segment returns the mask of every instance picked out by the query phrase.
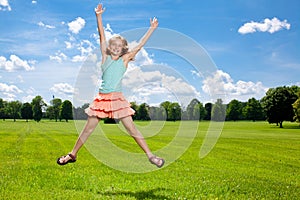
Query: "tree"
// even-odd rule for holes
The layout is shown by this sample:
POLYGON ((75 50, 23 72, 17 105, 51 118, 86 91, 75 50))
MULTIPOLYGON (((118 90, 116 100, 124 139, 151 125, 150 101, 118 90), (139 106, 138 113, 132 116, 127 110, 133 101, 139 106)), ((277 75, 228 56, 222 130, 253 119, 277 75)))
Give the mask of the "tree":
POLYGON ((32 119, 33 117, 32 105, 31 104, 27 102, 28 103, 24 103, 21 108, 21 115, 24 120, 25 118, 27 123, 28 121, 28 119, 32 119))
POLYGON ((294 90, 288 87, 285 86, 283 87, 272 88, 267 91, 266 95, 262 100, 264 108, 266 112, 267 119, 269 123, 275 123, 280 125, 280 129, 284 127, 282 125, 283 121, 293 121, 294 116, 294 112, 292 104, 298 99, 297 95, 296 95, 294 90))
POLYGON ((66 121, 67 123, 68 121, 68 120, 73 118, 73 111, 72 113, 73 108, 72 104, 69 100, 65 100, 62 104, 61 106, 61 110, 60 115, 61 119, 65 119, 66 121))
POLYGON ((195 120, 203 120, 206 115, 206 111, 201 102, 198 102, 200 103, 194 105, 193 113, 194 119, 195 120))
POLYGON ((189 104, 187 107, 186 112, 188 121, 189 120, 199 120, 200 114, 199 106, 197 105, 201 102, 199 100, 195 99, 193 99, 189 104), (197 109, 196 111, 194 110, 197 109))
POLYGON ((211 120, 216 121, 224 121, 226 116, 226 106, 224 105, 222 100, 221 99, 217 99, 217 102, 213 105, 211 115, 211 120))
POLYGON ((54 119, 54 107, 53 106, 49 106, 48 108, 47 106, 46 114, 47 118, 51 119, 50 120, 54 119))
POLYGON ((55 119, 56 123, 57 122, 60 116, 60 111, 62 103, 62 100, 58 98, 55 98, 50 101, 50 102, 52 106, 49 106, 47 110, 47 114, 50 119, 55 119))
POLYGON ((19 101, 12 101, 8 103, 8 113, 11 118, 15 120, 13 121, 16 121, 16 119, 20 118, 20 113, 22 105, 23 104, 19 101))
POLYGON ((293 91, 294 90, 298 97, 298 99, 294 102, 292 106, 293 106, 294 112, 295 116, 294 114, 294 120, 295 120, 300 123, 300 87, 294 88, 297 86, 292 86, 293 91))
POLYGON ((6 100, 5 102, 1 97, 0 100, 0 119, 3 119, 3 122, 7 116, 6 110, 7 104, 6 100))
POLYGON ((213 104, 211 103, 206 103, 205 106, 206 114, 204 118, 204 120, 211 120, 211 115, 213 104))
POLYGON ((31 106, 32 104, 33 115, 33 119, 38 122, 42 119, 42 114, 43 116, 42 109, 45 105, 46 107, 46 105, 41 96, 36 96, 32 101, 31 106))
POLYGON ((141 104, 138 108, 136 115, 137 115, 136 117, 137 119, 147 121, 145 120, 150 120, 149 114, 148 111, 149 106, 145 103, 141 104))
MULTIPOLYGON (((294 120, 295 120, 300 123, 300 97, 292 104, 294 110, 295 116, 294 115, 294 120)), ((299 95, 300 96, 300 92, 299 95)))
POLYGON ((168 108, 168 118, 167 120, 173 121, 180 120, 181 118, 181 113, 182 111, 180 105, 177 103, 171 103, 168 108))
POLYGON ((234 99, 235 100, 230 101, 227 107, 226 114, 226 119, 229 120, 234 120, 232 121, 241 120, 242 118, 242 114, 243 116, 242 110, 242 106, 243 108, 242 102, 239 101, 234 99))
POLYGON ((250 98, 252 99, 249 99, 246 105, 243 110, 246 117, 246 119, 254 121, 259 120, 263 120, 264 118, 264 114, 262 106, 260 102, 254 98, 250 98))
POLYGON ((149 108, 149 116, 151 120, 166 120, 166 118, 165 109, 161 107, 157 107, 153 106, 149 108))
MULTIPOLYGON (((130 102, 131 106, 131 107, 135 112, 136 113, 138 109, 138 104, 137 106, 136 102, 130 102)), ((136 120, 136 114, 131 117, 133 118, 131 119, 136 120)))
POLYGON ((161 102, 160 107, 165 109, 166 117, 167 120, 169 120, 169 116, 168 115, 169 113, 168 109, 171 103, 172 102, 166 101, 162 103, 161 102))

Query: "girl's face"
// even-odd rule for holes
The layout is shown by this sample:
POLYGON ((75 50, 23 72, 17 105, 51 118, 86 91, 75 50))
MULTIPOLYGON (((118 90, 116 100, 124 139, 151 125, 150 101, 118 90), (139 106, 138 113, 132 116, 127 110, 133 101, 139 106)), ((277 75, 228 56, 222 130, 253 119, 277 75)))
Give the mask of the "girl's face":
POLYGON ((112 41, 111 42, 109 46, 109 50, 110 49, 112 55, 118 56, 122 54, 123 48, 124 47, 123 43, 121 39, 116 39, 112 41))

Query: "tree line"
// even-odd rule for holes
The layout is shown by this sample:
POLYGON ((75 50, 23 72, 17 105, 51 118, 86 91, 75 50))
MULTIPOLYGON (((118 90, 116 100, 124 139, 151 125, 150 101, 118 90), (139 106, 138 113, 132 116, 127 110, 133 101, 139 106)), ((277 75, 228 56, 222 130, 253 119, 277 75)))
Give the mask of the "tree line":
MULTIPOLYGON (((179 103, 166 101, 161 103, 159 106, 150 106, 145 103, 139 105, 134 102, 131 102, 131 106, 136 112, 132 119, 137 120, 165 120, 169 121, 188 120, 200 120, 227 121, 250 120, 254 121, 261 120, 266 120, 270 123, 275 123, 281 127, 284 120, 285 121, 295 121, 300 122, 300 87, 296 86, 287 87, 286 86, 269 89, 264 97, 260 100, 252 98, 245 102, 234 99, 227 104, 222 103, 222 99, 218 99, 215 103, 209 103, 203 104, 197 99, 193 99, 185 109, 179 103)), ((0 119, 15 119, 23 119, 27 120, 32 119, 38 122, 43 118, 58 121, 74 119, 86 119, 87 117, 84 111, 90 104, 84 104, 83 106, 75 108, 69 100, 62 101, 60 98, 54 98, 50 101, 50 105, 47 105, 44 101, 41 96, 36 96, 31 103, 22 103, 19 101, 15 101, 7 102, 0 98, 0 119)), ((104 119, 108 122, 110 120, 104 119)))
POLYGON ((73 113, 72 109, 73 109, 72 103, 68 100, 63 101, 63 103, 61 99, 52 99, 49 106, 46 104, 41 96, 37 96, 32 99, 31 103, 27 102, 23 103, 19 101, 12 101, 8 102, 0 98, 0 119, 12 119, 16 122, 16 119, 24 119, 27 121, 32 119, 38 122, 43 118, 47 118, 51 120, 55 120, 57 121, 73 119, 73 113))

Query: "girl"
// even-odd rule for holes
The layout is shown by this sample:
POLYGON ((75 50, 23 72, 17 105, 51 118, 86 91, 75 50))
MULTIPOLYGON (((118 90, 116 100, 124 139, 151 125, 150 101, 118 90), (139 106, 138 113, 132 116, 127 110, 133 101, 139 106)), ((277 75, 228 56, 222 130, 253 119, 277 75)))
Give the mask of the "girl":
POLYGON ((146 154, 150 162, 160 168, 164 165, 165 160, 154 155, 153 155, 140 132, 136 128, 131 117, 134 113, 134 110, 130 108, 130 104, 124 97, 121 91, 121 81, 124 74, 130 61, 133 61, 136 55, 146 43, 158 25, 158 21, 156 18, 150 19, 150 26, 148 30, 142 38, 138 45, 133 50, 128 51, 127 41, 121 36, 116 36, 110 39, 107 47, 102 20, 102 15, 105 10, 100 3, 95 10, 95 12, 97 19, 98 30, 100 38, 100 46, 102 57, 102 63, 101 67, 103 72, 102 77, 103 83, 98 95, 90 106, 85 111, 88 116, 87 122, 85 126, 77 140, 73 149, 69 154, 58 158, 57 162, 60 166, 65 164, 75 162, 77 154, 79 150, 96 127, 100 119, 106 117, 119 119, 129 133, 146 154))

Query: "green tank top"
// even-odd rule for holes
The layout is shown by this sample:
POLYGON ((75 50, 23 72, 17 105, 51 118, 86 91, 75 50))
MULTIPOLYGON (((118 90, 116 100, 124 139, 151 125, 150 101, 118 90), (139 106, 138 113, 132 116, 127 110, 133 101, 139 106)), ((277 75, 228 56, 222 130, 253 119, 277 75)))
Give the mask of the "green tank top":
POLYGON ((100 90, 99 88, 99 92, 103 93, 120 92, 122 91, 122 86, 121 84, 123 76, 126 71, 126 66, 125 66, 122 58, 121 57, 117 60, 113 60, 111 56, 107 56, 107 58, 105 62, 101 65, 102 73, 102 84, 100 90))

